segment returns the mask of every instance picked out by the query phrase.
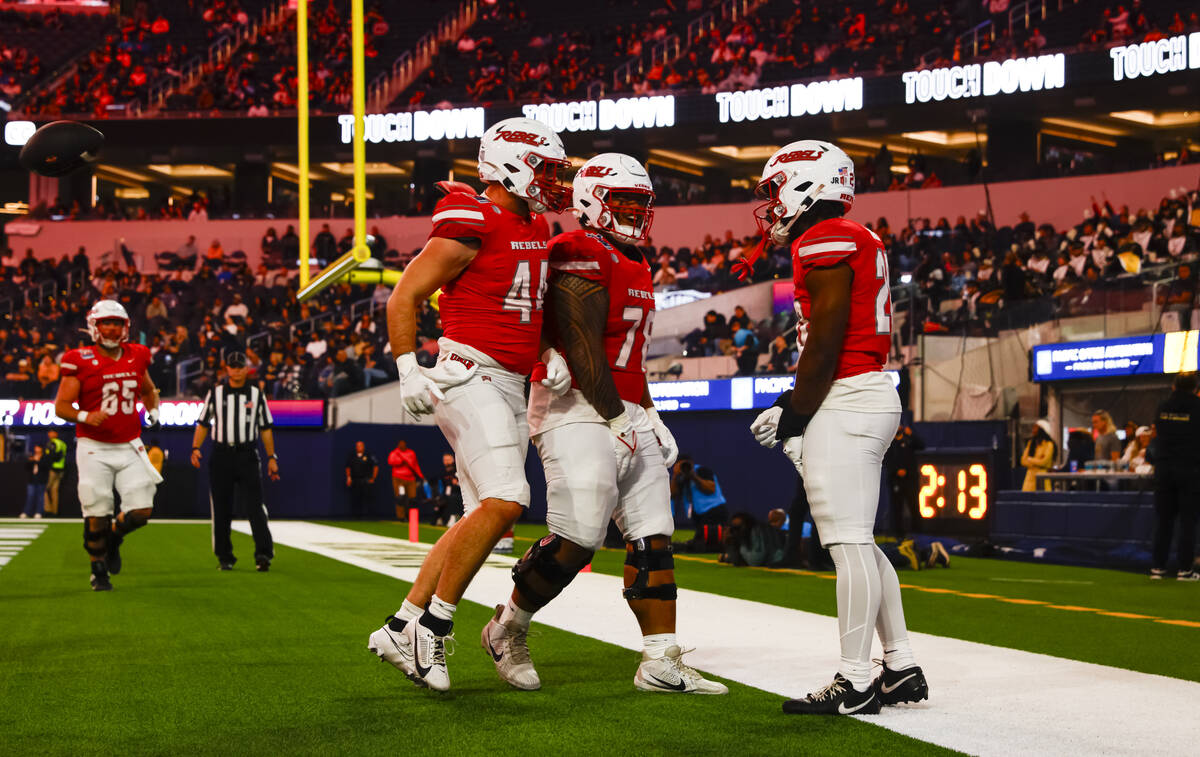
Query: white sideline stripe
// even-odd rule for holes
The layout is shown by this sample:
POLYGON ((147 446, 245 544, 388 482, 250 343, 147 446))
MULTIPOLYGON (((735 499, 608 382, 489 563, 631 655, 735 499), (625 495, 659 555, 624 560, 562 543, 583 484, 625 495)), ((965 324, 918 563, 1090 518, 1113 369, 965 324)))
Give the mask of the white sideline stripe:
POLYGON ((435 224, 445 220, 476 220, 483 221, 484 217, 483 213, 479 211, 469 210, 447 210, 434 214, 431 220, 435 224))
MULTIPOLYGON (((1200 719, 1181 715, 1176 705, 1200 701, 1199 683, 939 636, 912 633, 913 650, 931 682, 931 701, 918 706, 886 708, 883 714, 859 719, 921 740, 979 755, 1113 755, 1193 753, 1200 736, 1200 719)), ((682 588, 678 609, 681 641, 698 649, 687 658, 695 667, 767 691, 794 698, 829 682, 839 659, 836 618, 682 588)), ((409 582, 416 577, 420 557, 431 546, 334 527, 301 522, 272 523, 274 541, 409 582)), ((540 623, 640 651, 640 634, 621 596, 621 578, 594 573, 579 574, 571 588, 536 616, 540 623)), ((490 607, 508 597, 512 586, 508 568, 515 560, 491 557, 467 591, 465 599, 490 607)), ((238 532, 251 533, 247 520, 232 524, 238 532)))

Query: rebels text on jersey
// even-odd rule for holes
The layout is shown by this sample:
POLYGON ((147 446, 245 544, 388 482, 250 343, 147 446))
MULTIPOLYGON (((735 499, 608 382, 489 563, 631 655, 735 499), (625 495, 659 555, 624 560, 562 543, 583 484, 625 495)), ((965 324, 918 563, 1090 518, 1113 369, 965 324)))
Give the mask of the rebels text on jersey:
POLYGON ((77 402, 79 409, 90 413, 103 410, 110 417, 96 427, 83 423, 76 424, 77 436, 108 443, 126 443, 139 438, 142 424, 138 409, 141 382, 151 361, 150 350, 142 344, 121 344, 121 355, 116 359, 109 358, 97 347, 83 347, 65 352, 60 365, 62 376, 75 376, 81 383, 77 402))
POLYGON ((811 312, 811 304, 804 279, 811 270, 843 263, 851 267, 853 274, 849 317, 834 379, 842 379, 882 369, 890 349, 891 321, 890 286, 886 254, 878 236, 860 224, 843 218, 836 218, 817 223, 792 244, 792 254, 796 304, 798 316, 798 342, 803 345, 811 312))
POLYGON ((655 310, 655 304, 650 267, 639 252, 635 261, 602 235, 594 231, 577 230, 557 235, 549 241, 551 275, 560 273, 574 275, 602 283, 608 292, 609 308, 603 338, 606 356, 619 396, 626 401, 640 405, 645 389, 645 361, 655 310))
POLYGON ((543 303, 548 271, 548 225, 541 215, 522 216, 500 207, 484 197, 455 191, 442 198, 435 207, 431 237, 478 241, 480 247, 474 259, 457 277, 443 287, 439 308, 445 337, 477 349, 495 360, 507 370, 523 375, 528 374, 538 358, 543 316, 543 303))

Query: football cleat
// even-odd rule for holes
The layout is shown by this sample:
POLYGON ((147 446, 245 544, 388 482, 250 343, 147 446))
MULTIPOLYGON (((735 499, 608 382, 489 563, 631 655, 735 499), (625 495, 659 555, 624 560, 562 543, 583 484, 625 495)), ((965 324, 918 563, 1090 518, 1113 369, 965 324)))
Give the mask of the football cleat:
POLYGON ((261 558, 256 561, 256 572, 268 572, 270 567, 270 560, 261 558))
POLYGON ((517 689, 526 690, 536 690, 540 688, 540 679, 531 660, 526 640, 527 631, 509 627, 499 622, 505 607, 497 605, 492 619, 486 624, 481 633, 481 646, 493 660, 498 675, 505 681, 517 689))
POLYGON ((388 616, 383 626, 370 635, 368 643, 368 650, 375 654, 384 662, 389 663, 406 675, 409 679, 419 686, 425 686, 424 681, 417 676, 414 661, 413 649, 404 628, 415 621, 404 622, 393 616, 388 616))
POLYGON ((873 686, 862 692, 856 691, 848 680, 838 673, 831 684, 820 690, 800 699, 785 701, 782 706, 783 712, 789 714, 859 715, 878 714, 881 709, 879 697, 873 686))
POLYGON ((1164 578, 1167 572, 1166 569, 1158 568, 1152 568, 1150 572, 1150 578, 1156 580, 1160 580, 1164 578))
POLYGON ((115 531, 111 531, 108 537, 107 550, 105 562, 109 571, 112 575, 116 575, 120 573, 122 568, 122 560, 119 549, 123 542, 123 536, 115 531))
POLYGON ((224 571, 232 571, 236 560, 232 560, 230 561, 220 561, 218 566, 219 570, 224 571))
POLYGON ((729 690, 723 684, 705 679, 699 672, 685 664, 682 660, 683 651, 677 646, 670 646, 662 658, 649 658, 643 651, 643 659, 635 675, 634 683, 636 688, 642 691, 668 693, 690 693, 714 695, 726 694, 729 690))
POLYGON ((91 574, 90 581, 93 591, 113 591, 113 586, 110 580, 108 571, 104 562, 100 561, 95 561, 91 563, 91 574))
POLYGON ((1200 574, 1193 570, 1181 570, 1177 572, 1176 578, 1180 581, 1200 581, 1200 574))
POLYGON ((405 626, 404 633, 413 653, 414 683, 427 686, 436 691, 446 691, 451 687, 447 668, 445 643, 455 641, 452 633, 441 637, 418 620, 409 621, 405 626))
POLYGON ((879 700, 882 705, 892 705, 902 703, 913 703, 928 699, 928 685, 922 670, 918 665, 901 670, 892 670, 884 664, 883 671, 872 683, 872 687, 875 691, 879 700))

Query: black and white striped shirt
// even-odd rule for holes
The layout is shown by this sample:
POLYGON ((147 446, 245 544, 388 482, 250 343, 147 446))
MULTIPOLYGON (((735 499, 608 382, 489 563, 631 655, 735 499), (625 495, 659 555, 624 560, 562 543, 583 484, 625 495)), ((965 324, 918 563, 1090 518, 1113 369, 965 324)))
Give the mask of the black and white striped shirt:
POLYGON ((264 395, 259 388, 248 383, 239 388, 232 387, 226 382, 222 382, 209 392, 205 399, 203 411, 197 423, 211 426, 213 441, 218 444, 243 444, 256 442, 261 429, 271 428, 273 420, 264 395))

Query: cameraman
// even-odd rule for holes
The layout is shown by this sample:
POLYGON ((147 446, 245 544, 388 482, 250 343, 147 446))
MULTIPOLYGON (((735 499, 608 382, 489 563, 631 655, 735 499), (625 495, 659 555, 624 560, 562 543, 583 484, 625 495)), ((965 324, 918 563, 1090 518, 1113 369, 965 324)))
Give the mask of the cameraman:
POLYGON ((696 466, 690 454, 681 454, 674 467, 671 482, 671 494, 674 511, 686 510, 697 529, 693 544, 700 550, 717 552, 722 550, 722 532, 729 517, 726 501, 714 473, 705 466, 696 466))
POLYGON ((787 557, 787 533, 783 528, 787 522, 786 517, 782 510, 771 510, 766 524, 759 523, 750 513, 740 512, 734 515, 724 539, 724 551, 720 558, 720 562, 727 562, 735 566, 776 567, 785 564, 787 557))

